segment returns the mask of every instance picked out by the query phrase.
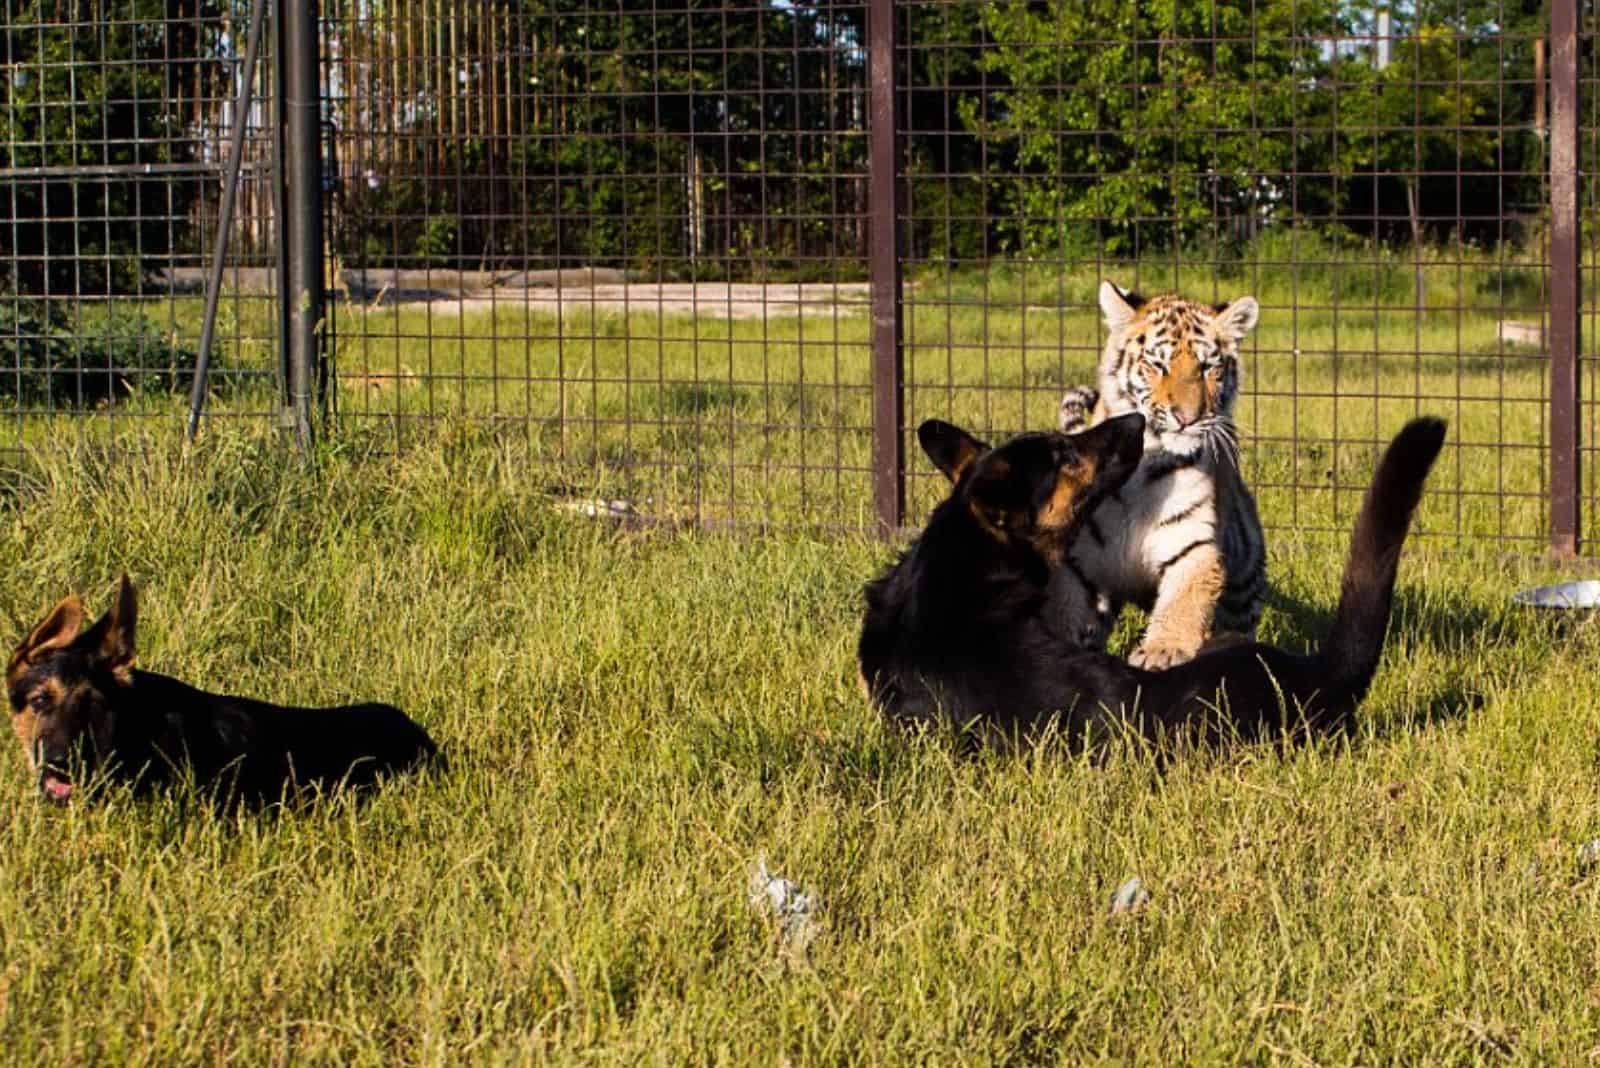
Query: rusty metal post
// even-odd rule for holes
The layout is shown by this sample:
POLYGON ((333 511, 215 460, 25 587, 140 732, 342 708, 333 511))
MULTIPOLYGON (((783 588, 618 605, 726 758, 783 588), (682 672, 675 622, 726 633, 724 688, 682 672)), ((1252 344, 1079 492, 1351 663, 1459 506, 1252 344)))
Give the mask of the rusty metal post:
POLYGON ((880 535, 891 538, 901 527, 905 500, 903 361, 902 275, 899 237, 903 204, 897 154, 898 121, 895 76, 897 33, 894 0, 870 0, 867 29, 869 49, 869 157, 870 269, 872 330, 873 486, 880 535))
POLYGON ((1580 508, 1580 408, 1581 236, 1579 173, 1579 0, 1553 0, 1551 11, 1551 43, 1550 194, 1551 198, 1550 263, 1550 549, 1555 556, 1572 557, 1579 552, 1580 508))

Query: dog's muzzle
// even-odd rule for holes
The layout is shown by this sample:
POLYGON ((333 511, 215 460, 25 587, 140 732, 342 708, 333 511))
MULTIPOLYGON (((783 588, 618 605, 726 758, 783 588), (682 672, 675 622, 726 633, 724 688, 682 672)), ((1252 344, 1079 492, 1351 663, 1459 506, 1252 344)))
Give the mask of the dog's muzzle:
POLYGON ((42 765, 39 775, 39 788, 46 798, 57 804, 66 804, 71 798, 74 791, 74 785, 69 776, 52 763, 47 762, 42 765))

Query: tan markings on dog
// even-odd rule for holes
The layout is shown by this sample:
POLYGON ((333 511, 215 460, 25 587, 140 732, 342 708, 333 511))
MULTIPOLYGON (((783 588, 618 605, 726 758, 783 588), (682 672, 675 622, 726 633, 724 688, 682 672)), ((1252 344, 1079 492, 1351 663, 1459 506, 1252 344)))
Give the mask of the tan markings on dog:
POLYGON ((52 708, 61 706, 67 696, 67 688, 57 679, 47 678, 25 696, 26 703, 21 710, 13 710, 12 728, 23 748, 31 770, 37 771, 35 750, 40 717, 32 710, 32 704, 41 699, 52 708))
POLYGON ((959 482, 962 476, 977 458, 982 455, 983 450, 969 439, 965 439, 960 442, 957 454, 951 466, 948 476, 952 483, 959 482))
POLYGON ((48 650, 64 647, 75 639, 82 625, 84 614, 81 600, 75 593, 61 600, 38 626, 33 629, 17 649, 13 659, 13 664, 19 658, 30 658, 48 650))
POLYGON ((35 748, 35 740, 38 728, 38 717, 28 710, 24 710, 12 714, 12 728, 23 748, 30 770, 37 772, 35 748))
POLYGON ((1074 518, 1083 493, 1091 483, 1095 473, 1093 464, 1080 459, 1077 463, 1058 469, 1056 482, 1049 499, 1039 513, 1037 526, 1046 531, 1058 530, 1068 525, 1074 518))
POLYGON ((1004 543, 1009 541, 1004 510, 987 508, 981 501, 973 499, 968 502, 969 511, 982 529, 997 541, 1004 543))
POLYGON ((12 655, 8 664, 6 677, 8 688, 15 685, 19 681, 29 664, 26 652, 20 649, 12 655))
POLYGON ((1009 540, 1010 532, 1018 524, 1004 507, 992 505, 985 501, 985 491, 991 487, 1004 484, 1013 477, 1013 467, 1009 461, 999 456, 992 456, 981 473, 976 475, 968 491, 968 509, 983 530, 998 541, 1005 543, 1009 540))

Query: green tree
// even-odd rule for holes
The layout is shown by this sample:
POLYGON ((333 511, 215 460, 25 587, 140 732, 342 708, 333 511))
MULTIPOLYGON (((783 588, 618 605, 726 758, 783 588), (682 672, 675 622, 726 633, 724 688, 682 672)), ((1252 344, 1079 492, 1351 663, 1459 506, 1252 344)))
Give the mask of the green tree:
POLYGON ((897 9, 902 84, 904 165, 909 198, 908 253, 916 260, 983 260, 993 252, 988 216, 1002 208, 990 177, 996 168, 1010 171, 1011 161, 994 156, 994 148, 976 133, 962 108, 983 99, 993 76, 981 60, 991 43, 985 29, 985 6, 978 4, 906 4, 897 9))
POLYGON ((1004 86, 985 98, 964 101, 963 115, 1016 170, 1008 211, 1017 248, 1035 253, 1074 246, 1095 229, 1112 250, 1130 250, 1141 242, 1176 240, 1212 227, 1218 215, 1260 212, 1266 177, 1305 167, 1307 146, 1284 134, 1291 130, 1315 130, 1325 122, 1315 93, 1306 92, 1325 70, 1316 39, 1333 35, 1334 11, 1311 0, 1221 0, 1203 5, 1171 0, 1133 5, 1113 0, 999 0, 985 7, 985 28, 995 45, 983 55, 983 68, 1004 86))
POLYGON ((1343 86, 1340 114, 1344 158, 1352 168, 1392 179, 1403 188, 1412 244, 1420 248, 1424 239, 1424 214, 1421 193, 1424 176, 1437 173, 1453 175, 1465 170, 1486 170, 1493 166, 1496 139, 1484 121, 1488 111, 1483 89, 1465 77, 1460 53, 1461 39, 1452 28, 1425 25, 1396 42, 1391 62, 1380 70, 1363 58, 1340 62, 1338 76, 1343 86))
POLYGON ((183 129, 178 110, 182 101, 194 102, 201 79, 217 66, 216 54, 204 55, 203 20, 208 0, 5 0, 5 22, 0 28, 0 166, 12 175, 0 180, 0 231, 13 253, 0 263, 8 287, 22 294, 120 291, 132 287, 144 270, 183 239, 198 186, 192 176, 145 172, 144 168, 194 160, 196 145, 183 129))
MULTIPOLYGON (((529 0, 512 10, 490 2, 462 3, 443 13, 409 0, 381 0, 381 5, 354 5, 340 18, 340 61, 346 71, 342 129, 378 133, 365 164, 376 171, 370 183, 350 182, 345 249, 375 257, 423 253, 428 218, 445 215, 460 221, 445 258, 466 264, 572 258, 643 266, 687 260, 697 249, 724 263, 742 259, 740 271, 828 256, 853 239, 832 223, 865 189, 847 175, 862 168, 864 137, 834 137, 830 131, 860 129, 865 113, 851 111, 851 92, 864 84, 859 26, 808 0, 729 7, 720 0, 700 0, 661 9, 639 4, 602 8, 577 0, 529 0)), ((428 243, 428 259, 441 258, 435 243, 428 243)))
POLYGON ((1467 220, 1479 220, 1476 236, 1506 237, 1501 216, 1507 207, 1536 196, 1543 166, 1542 147, 1535 133, 1533 47, 1544 25, 1538 4, 1492 6, 1476 1, 1465 4, 1410 4, 1395 7, 1386 58, 1373 45, 1340 54, 1334 71, 1339 87, 1339 173, 1350 180, 1351 218, 1369 217, 1380 235, 1422 245, 1431 228, 1441 238, 1447 227, 1469 229, 1467 220), (1404 220, 1385 234, 1381 219, 1404 220))

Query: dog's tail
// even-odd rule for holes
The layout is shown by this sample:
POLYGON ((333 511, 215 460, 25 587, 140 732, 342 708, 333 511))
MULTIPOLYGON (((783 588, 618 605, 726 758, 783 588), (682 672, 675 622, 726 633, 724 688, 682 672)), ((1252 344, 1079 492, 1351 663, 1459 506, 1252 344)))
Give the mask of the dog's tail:
POLYGON ((1330 687, 1350 692, 1356 701, 1363 697, 1376 670, 1388 626, 1399 555, 1428 474, 1441 449, 1445 435, 1445 422, 1439 418, 1427 417, 1411 420, 1396 436, 1382 456, 1354 526, 1335 623, 1319 654, 1330 687))

